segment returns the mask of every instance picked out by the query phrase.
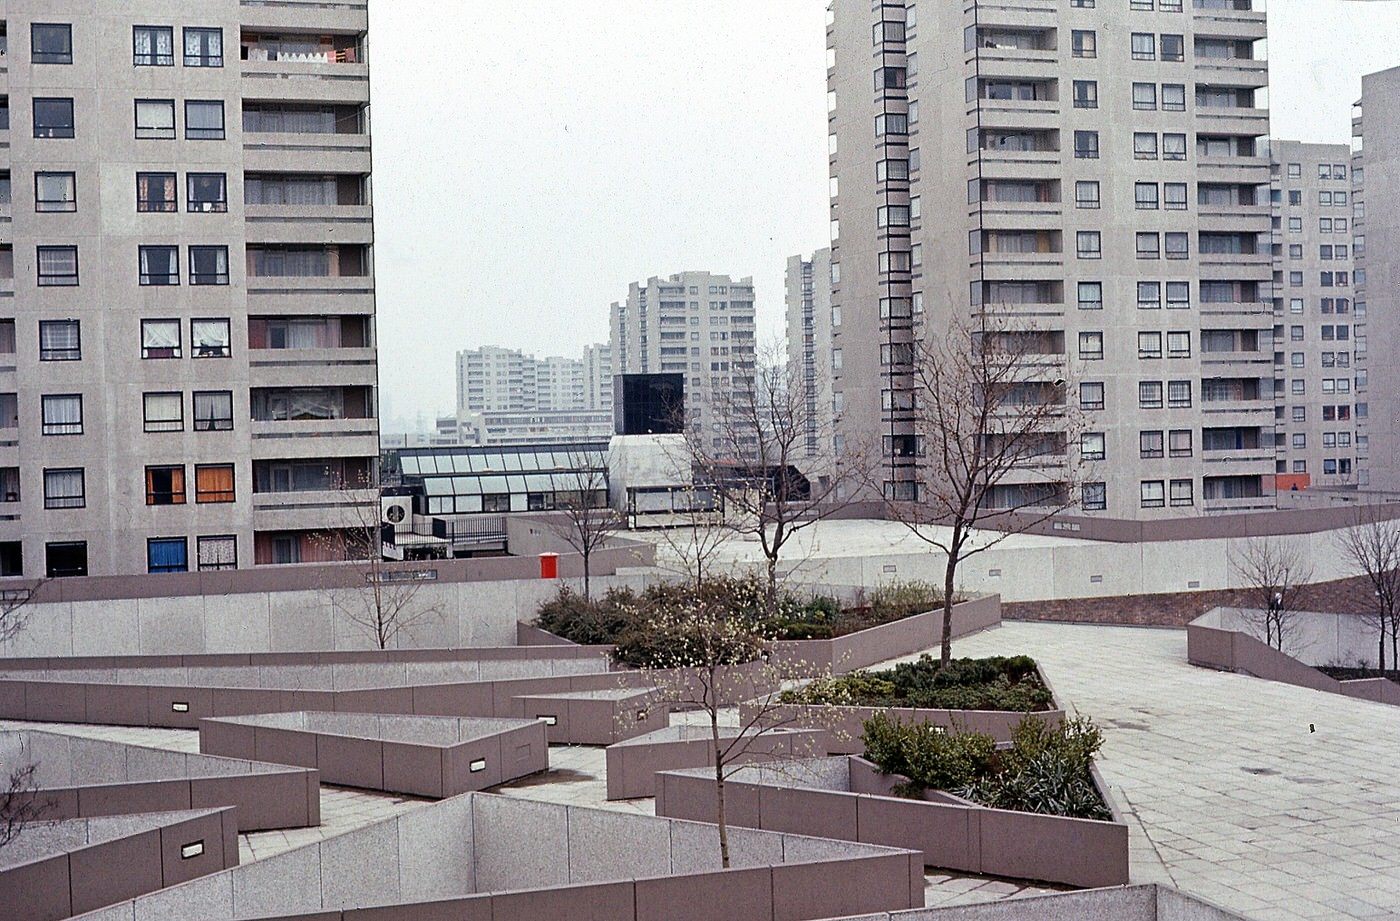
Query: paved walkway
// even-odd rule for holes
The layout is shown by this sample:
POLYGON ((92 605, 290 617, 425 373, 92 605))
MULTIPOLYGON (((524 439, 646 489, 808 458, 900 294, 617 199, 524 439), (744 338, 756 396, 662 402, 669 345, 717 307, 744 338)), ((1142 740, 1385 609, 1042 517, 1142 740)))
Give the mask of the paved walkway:
POLYGON ((1060 701, 1094 718, 1106 731, 1100 769, 1132 828, 1131 876, 1135 882, 1165 882, 1231 910, 1265 921, 1308 919, 1400 919, 1400 708, 1188 666, 1183 631, 1033 623, 1011 623, 956 643, 955 656, 1028 653, 1043 663, 1060 701))

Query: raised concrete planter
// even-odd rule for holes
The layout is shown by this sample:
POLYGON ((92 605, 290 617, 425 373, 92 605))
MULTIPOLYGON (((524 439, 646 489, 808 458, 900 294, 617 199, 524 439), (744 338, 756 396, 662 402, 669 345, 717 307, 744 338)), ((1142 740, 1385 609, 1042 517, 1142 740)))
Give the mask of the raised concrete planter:
POLYGON ((1187 625, 1188 660, 1192 665, 1242 673, 1264 679, 1392 705, 1400 705, 1400 686, 1385 678, 1338 680, 1244 632, 1224 625, 1223 609, 1215 609, 1187 625))
POLYGON ((127 816, 74 819, 29 826, 0 853, 0 912, 7 921, 54 921, 173 886, 238 865, 237 827, 233 808, 208 810, 148 813, 127 816))
POLYGON ((534 721, 315 712, 298 712, 206 719, 199 724, 201 752, 244 757, 317 768, 327 783, 439 798, 482 789, 549 769, 544 727, 534 721))
MULTIPOLYGON (((853 791, 878 787, 870 765, 855 768, 868 776, 853 775, 852 758, 832 758, 742 768, 726 782, 726 817, 737 826, 815 835, 922 851, 925 865, 962 872, 1037 880, 1085 887, 1119 885, 1128 882, 1128 830, 1126 824, 992 809, 948 797, 941 801, 913 800, 853 791)), ((657 774, 656 815, 712 822, 716 810, 715 781, 702 769, 657 774)))
MULTIPOLYGON (((760 716, 761 705, 747 701, 741 708, 741 721, 746 723, 759 718, 764 725, 826 730, 830 734, 829 754, 857 754, 865 751, 862 739, 864 721, 879 713, 904 723, 928 722, 952 731, 985 733, 1000 742, 1010 741, 1015 728, 1027 714, 1013 711, 986 711, 785 704, 776 706, 760 716)), ((1064 719, 1065 713, 1061 708, 1031 713, 1055 726, 1064 719)))
POLYGON ((521 695, 515 698, 522 717, 539 721, 546 729, 550 744, 610 745, 619 741, 644 734, 654 729, 667 726, 671 707, 657 688, 643 687, 521 695))
MULTIPOLYGON (((709 726, 675 725, 610 745, 606 751, 606 774, 607 800, 654 796, 655 792, 655 776, 657 772, 715 765, 715 749, 709 726)), ((742 744, 742 751, 729 763, 817 757, 827 754, 827 734, 818 730, 774 730, 755 737, 742 744)), ((739 727, 720 727, 721 745, 729 746, 740 736, 739 727)))
POLYGON ((48 804, 45 819, 62 819, 235 806, 239 832, 320 825, 320 777, 315 769, 151 748, 30 730, 0 733, 0 766, 35 764, 36 798, 48 804))
POLYGON ((1102 888, 1026 897, 956 907, 900 911, 862 916, 858 921, 1249 921, 1243 916, 1234 914, 1165 886, 1147 884, 1133 886, 1102 888))
POLYGON ((711 825, 473 793, 401 813, 393 818, 84 917, 82 921, 285 919, 328 921, 595 921, 723 921, 736 918, 793 921, 908 909, 922 904, 924 879, 920 855, 911 851, 736 828, 732 834, 732 869, 720 869, 716 829, 711 825))

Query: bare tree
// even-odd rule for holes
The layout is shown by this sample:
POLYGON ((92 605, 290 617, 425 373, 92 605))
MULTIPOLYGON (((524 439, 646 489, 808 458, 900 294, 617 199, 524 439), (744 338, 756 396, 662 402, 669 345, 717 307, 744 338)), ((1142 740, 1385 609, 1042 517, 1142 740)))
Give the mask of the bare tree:
POLYGON ((40 590, 48 580, 41 580, 26 587, 16 588, 0 589, 0 647, 5 647, 20 634, 24 631, 33 615, 33 605, 40 590))
POLYGON ((591 451, 574 447, 568 451, 570 471, 553 475, 556 490, 553 495, 553 509, 559 513, 552 527, 555 533, 580 555, 583 568, 583 595, 585 601, 590 600, 592 560, 595 553, 606 546, 613 535, 624 527, 626 521, 609 506, 609 491, 606 452, 591 451))
POLYGON ((1378 632, 1378 668, 1383 674, 1386 670, 1386 645, 1389 638, 1392 668, 1400 668, 1400 593, 1400 522, 1386 518, 1374 507, 1362 506, 1357 509, 1355 522, 1351 527, 1338 533, 1337 539, 1343 556, 1358 575, 1364 576, 1371 589, 1372 603, 1370 610, 1362 615, 1364 622, 1378 632))
POLYGON ((912 420, 911 453, 915 456, 906 493, 885 491, 888 513, 908 526, 912 534, 945 554, 941 662, 946 665, 951 659, 952 610, 959 564, 1009 537, 1035 527, 1076 504, 1083 455, 1077 414, 1067 406, 1063 333, 1041 331, 1001 315, 983 311, 973 318, 955 318, 947 330, 926 330, 922 341, 912 344, 911 394, 903 405, 912 420))
POLYGON ((705 433, 686 426, 686 445, 697 480, 713 488, 724 505, 726 525, 735 533, 758 540, 764 559, 770 614, 777 604, 778 566, 785 549, 794 535, 853 503, 868 477, 867 453, 852 444, 839 453, 832 448, 830 418, 809 404, 805 382, 777 349, 769 346, 754 358, 751 376, 736 377, 731 389, 711 395, 716 429, 705 433), (805 448, 814 439, 823 449, 810 455, 805 448))
POLYGON ((722 498, 712 489, 692 483, 673 496, 673 502, 679 498, 680 506, 672 513, 672 526, 662 528, 658 533, 658 540, 673 553, 686 580, 694 584, 701 584, 709 577, 725 546, 734 537, 734 531, 726 524, 722 498))
MULTIPOLYGON (((41 794, 36 783, 37 764, 31 762, 13 766, 0 787, 0 850, 15 841, 27 828, 43 821, 43 817, 55 806, 53 800, 41 794)), ((24 746, 20 745, 18 761, 24 761, 24 746)))
POLYGON ((393 563, 385 558, 381 523, 380 490, 372 485, 342 484, 338 487, 340 520, 338 529, 319 536, 318 540, 327 552, 352 563, 355 580, 353 585, 330 585, 323 589, 333 608, 364 634, 381 650, 401 640, 411 640, 416 630, 443 617, 442 605, 421 596, 428 570, 408 568, 393 563))
POLYGON ((1231 567, 1243 583, 1253 601, 1253 607, 1242 611, 1242 617, 1255 634, 1262 633, 1266 643, 1281 651, 1293 648, 1296 639, 1302 587, 1311 581, 1313 570, 1308 558, 1306 543, 1296 538, 1261 536, 1230 544, 1227 556, 1231 567))
MULTIPOLYGON (((765 638, 748 617, 704 602, 697 591, 694 601, 682 609, 661 611, 649 619, 645 635, 631 637, 632 649, 620 642, 617 653, 644 658, 645 685, 657 688, 657 699, 677 710, 701 711, 709 728, 716 788, 716 816, 722 867, 731 867, 726 806, 726 781, 742 766, 760 756, 766 760, 820 756, 814 736, 805 736, 785 750, 775 745, 783 731, 800 726, 811 729, 811 722, 802 722, 780 698, 784 685, 799 679, 831 680, 830 670, 776 654, 772 642, 765 638), (745 712, 737 728, 727 722, 728 712, 742 700, 745 712)), ((834 708, 830 726, 820 726, 829 733, 836 733, 834 708)))

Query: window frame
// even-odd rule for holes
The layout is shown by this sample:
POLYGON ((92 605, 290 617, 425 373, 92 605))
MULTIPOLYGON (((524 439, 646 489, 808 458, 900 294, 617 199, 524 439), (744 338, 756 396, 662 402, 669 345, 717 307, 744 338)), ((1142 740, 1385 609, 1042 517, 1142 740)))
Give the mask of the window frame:
POLYGON ((34 187, 35 213, 72 213, 77 211, 76 186, 76 173, 72 171, 36 170, 34 174, 34 187), (66 178, 68 198, 52 199, 45 197, 48 193, 41 194, 41 186, 45 179, 66 178))
POLYGON ((185 464, 157 464, 146 466, 144 471, 145 493, 145 506, 168 506, 187 505, 188 487, 185 464), (163 471, 171 474, 171 486, 168 492, 157 491, 153 486, 152 474, 163 471), (168 501, 159 501, 159 497, 168 497, 168 501))
POLYGON ((153 391, 142 393, 143 413, 143 432, 150 433, 182 432, 185 430, 184 413, 185 406, 182 391, 153 391), (150 409, 151 397, 175 398, 174 404, 179 408, 179 417, 171 418, 159 418, 152 420, 150 409))
POLYGON ((1081 410, 1090 411, 1099 411, 1106 408, 1106 383, 1101 381, 1079 382, 1079 400, 1081 410), (1092 394, 1095 387, 1097 391, 1098 399, 1093 401, 1092 394), (1091 389, 1086 394, 1086 387, 1091 389), (1086 400, 1086 395, 1091 398, 1086 400))
POLYGON ((230 284, 228 247, 224 245, 202 245, 190 245, 187 252, 189 267, 189 285, 194 286, 226 286, 230 284), (210 254, 214 255, 216 272, 199 272, 197 263, 210 254), (222 271, 218 271, 220 261, 222 257, 222 271))
POLYGON ((41 435, 46 436, 79 436, 84 434, 84 418, 83 397, 82 393, 62 393, 58 394, 41 394, 41 435), (56 405, 60 401, 75 401, 77 409, 77 422, 50 422, 47 415, 50 405, 56 405))
POLYGON ((179 359, 183 357, 183 329, 179 318, 142 318, 140 322, 141 344, 141 359, 146 360, 160 360, 179 359), (177 334, 174 347, 147 345, 146 327, 156 324, 173 326, 177 334), (149 353, 156 351, 170 350, 174 354, 157 355, 149 353))
POLYGON ((230 464, 195 464, 195 504, 224 504, 236 502, 236 472, 235 465, 230 464), (204 489, 200 482, 200 473, 213 470, 228 470, 230 488, 226 490, 204 489))
POLYGON ((194 317, 189 320, 190 330, 191 358, 195 360, 215 358, 230 358, 232 345, 231 340, 231 319, 226 317, 194 317), (200 345, 197 339, 195 328, 197 324, 222 324, 224 344, 220 347, 216 345, 200 345))
POLYGON ((32 134, 35 139, 71 139, 75 138, 76 114, 75 99, 71 97, 36 97, 32 101, 32 134), (41 128, 39 116, 41 105, 57 105, 61 107, 65 102, 67 109, 67 122, 65 126, 60 120, 41 128))
POLYGON ((179 286, 181 282, 179 246, 166 244, 147 244, 138 246, 138 279, 140 287, 166 287, 179 286), (155 273, 146 270, 147 253, 158 253, 165 255, 173 255, 173 265, 170 271, 155 273))
POLYGON ((73 65, 73 48, 72 23, 61 23, 31 22, 30 46, 31 50, 31 63, 43 65, 73 65), (40 43, 38 38, 41 29, 61 29, 66 39, 67 51, 38 51, 40 43))
POLYGON ((139 25, 133 25, 132 39, 133 67, 175 67, 174 27, 161 25, 139 25), (144 32, 150 33, 152 52, 143 52, 138 49, 138 36, 144 32), (158 37, 163 34, 169 35, 169 55, 162 55, 159 49, 158 37))
POLYGON ((80 361, 82 357, 81 324, 79 320, 70 318, 63 319, 40 320, 38 324, 39 332, 39 358, 40 362, 80 361), (55 329, 61 326, 73 328, 75 346, 64 348, 44 348, 46 330, 55 329))
POLYGON ((209 432, 230 431, 234 430, 234 405, 233 390, 200 390, 192 392, 192 432, 209 432), (201 419, 200 412, 201 397, 207 402, 212 398, 227 398, 227 415, 210 415, 201 419))
POLYGON ((45 467, 43 471, 43 505, 46 510, 70 510, 86 508, 86 498, 85 467, 71 467, 51 468, 45 467), (77 474, 77 482, 81 490, 75 494, 51 495, 50 488, 50 476, 77 474))
POLYGON ((227 131, 226 108, 225 101, 221 99, 186 99, 184 108, 185 121, 184 140, 213 140, 220 141, 226 139, 227 131), (217 106, 219 117, 219 124, 218 128, 206 127, 192 128, 192 112, 201 107, 213 107, 217 106))
POLYGON ((237 570, 238 564, 237 535, 229 534, 227 535, 201 535, 196 537, 196 558, 198 571, 237 570), (205 563, 204 546, 213 546, 217 544, 221 546, 231 546, 232 554, 229 562, 215 562, 205 563))
POLYGON ((187 537, 154 537, 147 540, 148 574, 167 574, 189 572, 188 541, 187 537), (176 547, 180 547, 180 562, 160 565, 156 565, 154 561, 154 551, 159 547, 176 547))
MULTIPOLYGON (((184 26, 181 33, 182 61, 184 67, 211 68, 223 68, 225 63, 225 46, 222 27, 184 26), (218 35, 219 50, 217 55, 207 52, 190 54, 190 38, 211 35, 218 35), (210 63, 216 59, 218 63, 210 63)), ((203 48, 208 43, 200 43, 203 48)))
POLYGON ((178 183, 178 174, 174 172, 137 171, 136 175, 137 193, 136 209, 138 213, 179 213, 178 183), (152 207, 153 201, 150 196, 150 188, 157 182, 168 187, 173 194, 168 201, 163 199, 155 203, 166 207, 152 207), (146 190, 143 198, 143 186, 146 190))
POLYGON ((228 185, 227 174, 223 172, 192 172, 186 173, 186 195, 187 211, 193 213, 226 213, 228 209, 228 185), (218 197, 211 199, 196 196, 197 184, 210 184, 217 183, 218 197))
POLYGON ((38 245, 36 249, 36 287, 67 287, 78 286, 80 282, 80 266, 77 245, 38 245), (63 253, 72 255, 72 271, 59 274, 45 274, 43 262, 45 253, 55 254, 63 253))

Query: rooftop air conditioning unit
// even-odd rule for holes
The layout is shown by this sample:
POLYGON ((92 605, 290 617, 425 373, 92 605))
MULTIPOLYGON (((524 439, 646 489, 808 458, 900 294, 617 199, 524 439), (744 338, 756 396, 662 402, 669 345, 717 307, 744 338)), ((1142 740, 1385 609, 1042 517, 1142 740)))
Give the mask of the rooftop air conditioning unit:
POLYGON ((381 499, 381 522, 396 526, 403 526, 410 522, 413 514, 411 497, 405 496, 401 497, 385 497, 381 499))

